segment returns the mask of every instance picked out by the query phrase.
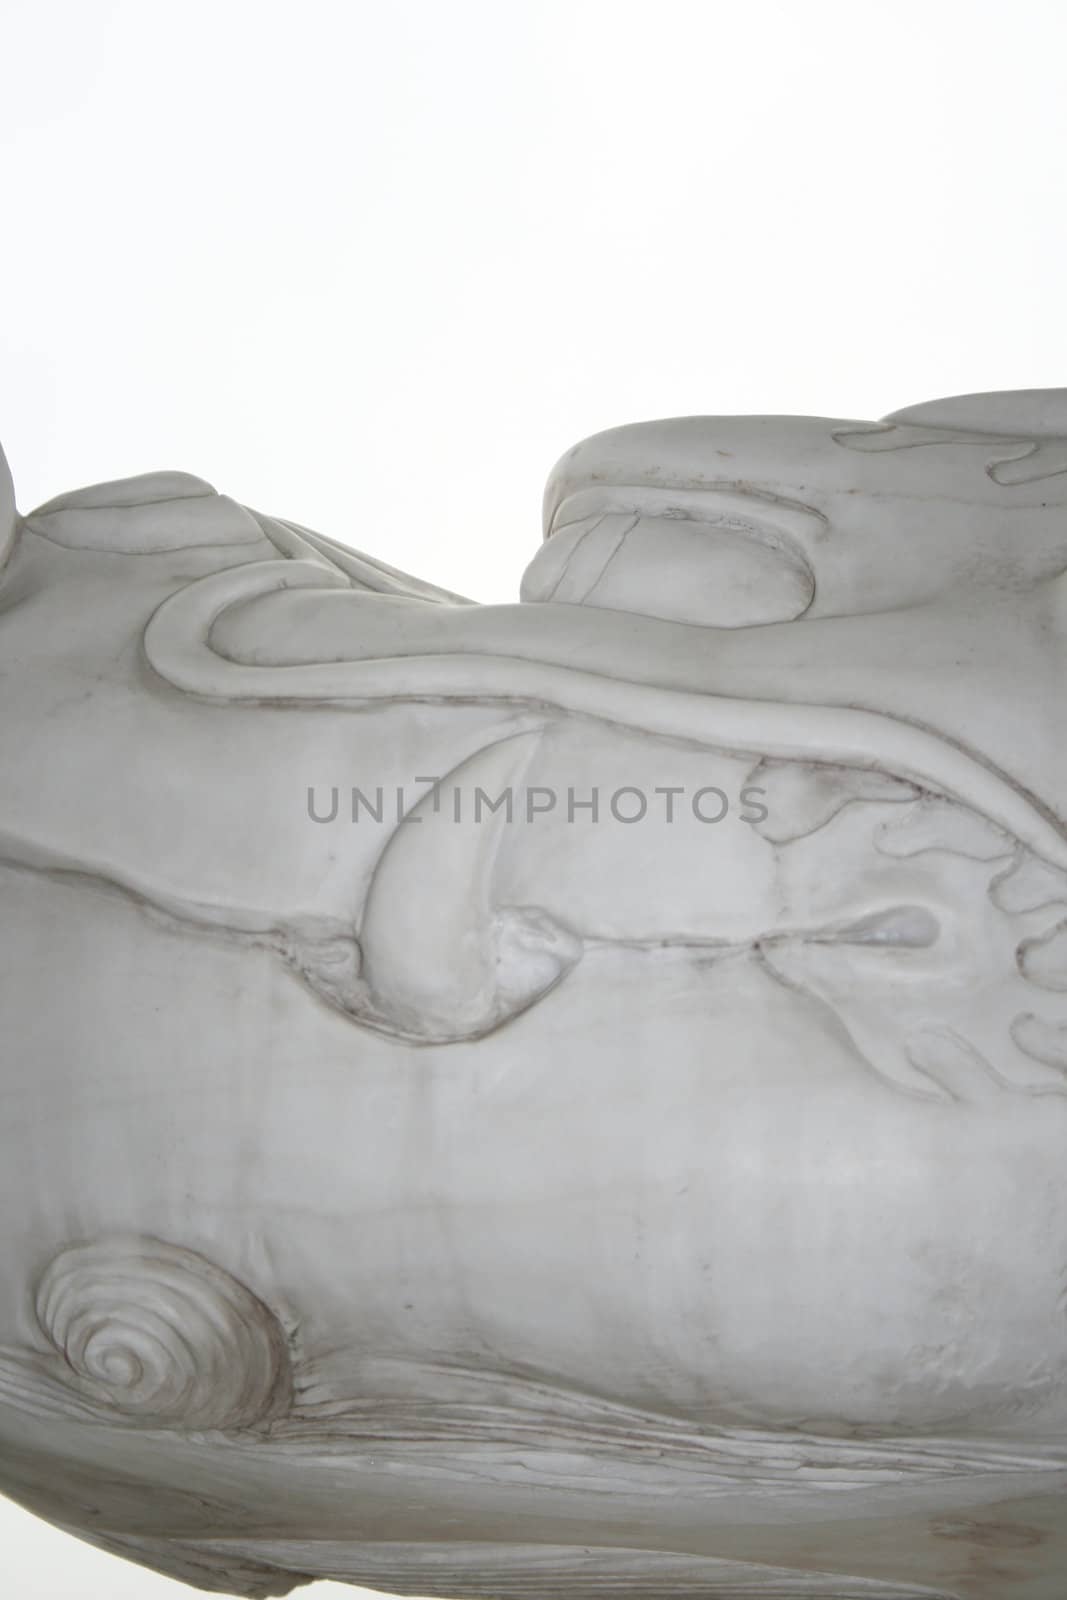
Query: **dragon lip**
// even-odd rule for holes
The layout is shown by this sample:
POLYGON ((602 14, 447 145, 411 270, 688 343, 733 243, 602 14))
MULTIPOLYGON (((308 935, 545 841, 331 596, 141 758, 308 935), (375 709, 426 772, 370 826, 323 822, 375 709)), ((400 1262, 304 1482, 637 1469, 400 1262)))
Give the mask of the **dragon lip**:
POLYGON ((941 931, 937 920, 927 908, 914 905, 895 905, 847 922, 821 926, 811 929, 792 929, 765 935, 759 942, 760 950, 768 953, 777 948, 794 948, 799 945, 838 945, 876 947, 891 949, 928 949, 936 943, 941 931))

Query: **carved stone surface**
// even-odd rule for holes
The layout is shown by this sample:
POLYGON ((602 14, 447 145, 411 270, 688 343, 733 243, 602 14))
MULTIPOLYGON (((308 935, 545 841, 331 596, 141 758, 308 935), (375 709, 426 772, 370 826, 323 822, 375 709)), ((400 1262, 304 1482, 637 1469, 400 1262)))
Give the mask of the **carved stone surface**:
POLYGON ((192 476, 168 472, 78 491, 21 518, 0 473, 0 881, 4 891, 0 1488, 73 1533, 206 1590, 266 1597, 322 1575, 408 1594, 482 1597, 617 1594, 844 1600, 1062 1600, 1067 1573, 1067 760, 1063 689, 1067 643, 1067 390, 939 400, 876 423, 804 418, 691 418, 620 428, 576 446, 552 473, 545 534, 515 606, 476 606, 296 525, 247 510, 192 476))

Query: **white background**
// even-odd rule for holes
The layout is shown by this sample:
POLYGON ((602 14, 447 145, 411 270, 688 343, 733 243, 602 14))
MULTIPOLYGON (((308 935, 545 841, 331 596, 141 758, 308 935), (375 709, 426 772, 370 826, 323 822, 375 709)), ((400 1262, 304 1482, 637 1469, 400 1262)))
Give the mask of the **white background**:
MULTIPOLYGON (((819 0, 234 0, 0 0, 0 215, 0 431, 23 510, 78 484, 169 466, 195 471, 257 509, 289 516, 478 599, 510 599, 539 538, 540 489, 550 464, 574 440, 606 426, 655 415, 756 411, 868 418, 940 393, 1067 383, 1065 200, 1067 7, 1059 0, 896 0, 892 7, 819 0)), ((142 1600, 191 1592, 74 1543, 5 1503, 0 1511, 0 1593, 18 1600, 142 1600)))

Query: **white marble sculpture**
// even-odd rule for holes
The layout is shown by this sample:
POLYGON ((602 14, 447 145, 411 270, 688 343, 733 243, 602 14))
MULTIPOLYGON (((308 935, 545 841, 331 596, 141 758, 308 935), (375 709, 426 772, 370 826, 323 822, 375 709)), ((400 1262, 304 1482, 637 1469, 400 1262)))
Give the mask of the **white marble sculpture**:
POLYGON ((774 1597, 779 1600, 1062 1600, 1067 1584, 1067 403, 1067 390, 973 396, 922 405, 878 423, 788 417, 684 419, 620 428, 576 446, 555 468, 521 606, 475 606, 296 525, 251 512, 186 474, 163 473, 78 491, 20 519, 1 484, 0 661, 4 1248, 0 1254, 0 1487, 70 1532, 206 1590, 267 1597, 322 1575, 398 1592, 459 1597, 774 1597))

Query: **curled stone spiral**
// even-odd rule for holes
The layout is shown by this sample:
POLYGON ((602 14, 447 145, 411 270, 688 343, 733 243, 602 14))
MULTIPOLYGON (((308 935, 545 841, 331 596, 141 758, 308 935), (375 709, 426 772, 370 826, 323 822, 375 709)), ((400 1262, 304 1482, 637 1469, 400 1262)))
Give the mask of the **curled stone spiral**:
POLYGON ((187 1430, 238 1429, 265 1420, 284 1409, 292 1391, 287 1339, 275 1315, 239 1281, 197 1252, 142 1235, 115 1235, 69 1246, 55 1256, 40 1279, 35 1307, 41 1329, 63 1358, 80 1391, 95 1404, 145 1426, 187 1430))

